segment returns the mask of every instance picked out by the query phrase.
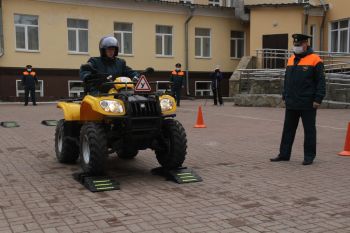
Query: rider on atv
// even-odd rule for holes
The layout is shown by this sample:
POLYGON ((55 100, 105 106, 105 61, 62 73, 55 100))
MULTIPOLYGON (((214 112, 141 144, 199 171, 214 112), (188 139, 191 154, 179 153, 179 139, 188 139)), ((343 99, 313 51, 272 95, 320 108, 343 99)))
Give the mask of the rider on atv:
MULTIPOLYGON (((174 98, 168 95, 160 93, 134 93, 134 83, 129 80, 140 74, 127 67, 125 61, 118 58, 118 41, 113 37, 105 37, 100 40, 100 48, 101 56, 90 58, 87 64, 82 65, 80 69, 80 76, 84 83, 86 95, 82 98, 59 102, 57 106, 63 110, 64 118, 58 122, 55 135, 55 150, 58 161, 62 163, 73 163, 79 159, 82 168, 85 173, 96 175, 103 175, 107 170, 106 166, 109 154, 116 153, 121 159, 133 159, 140 150, 152 149, 155 153, 157 160, 162 167, 169 170, 181 167, 187 153, 187 139, 185 130, 180 122, 175 119, 176 103, 174 98)), ((149 67, 141 75, 151 74, 153 69, 149 67)))
MULTIPOLYGON (((93 75, 96 74, 107 74, 113 77, 118 77, 122 76, 131 78, 133 81, 137 81, 139 74, 126 65, 125 60, 118 58, 119 47, 118 40, 111 36, 104 37, 100 40, 99 47, 100 53, 100 57, 91 57, 87 62, 91 67, 93 69, 86 69, 86 66, 81 66, 80 71, 80 78, 85 82, 89 80, 94 78, 93 75)), ((96 91, 93 85, 88 88, 88 92, 92 92, 96 91)), ((105 81, 108 82, 107 78, 105 81)))

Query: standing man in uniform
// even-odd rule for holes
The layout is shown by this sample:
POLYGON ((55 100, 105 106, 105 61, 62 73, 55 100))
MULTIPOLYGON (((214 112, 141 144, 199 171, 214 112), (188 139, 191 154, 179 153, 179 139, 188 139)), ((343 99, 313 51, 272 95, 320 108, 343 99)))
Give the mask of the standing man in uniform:
POLYGON ((210 78, 211 76, 212 83, 211 87, 213 92, 214 101, 214 105, 217 105, 217 100, 219 100, 220 107, 222 105, 223 105, 222 93, 221 86, 221 82, 223 78, 223 76, 221 72, 220 73, 220 69, 219 65, 217 65, 214 71, 211 75, 210 78))
POLYGON ((171 87, 171 91, 173 96, 176 100, 177 106, 180 106, 181 95, 181 91, 184 86, 184 80, 185 75, 183 71, 181 71, 181 65, 182 64, 178 63, 174 66, 176 67, 174 71, 173 70, 170 77, 171 87))
POLYGON ((290 159, 291 153, 297 127, 298 127, 299 118, 301 118, 304 128, 304 158, 303 165, 311 165, 316 155, 316 112, 326 94, 325 85, 325 75, 323 62, 318 55, 314 54, 308 43, 309 36, 301 34, 293 34, 294 54, 289 58, 286 70, 284 85, 284 89, 282 97, 285 102, 286 108, 284 125, 279 154, 276 158, 272 158, 270 162, 289 161, 290 159))
POLYGON ((27 106, 28 104, 29 94, 30 92, 31 99, 34 106, 38 105, 36 103, 35 89, 35 85, 38 84, 38 80, 36 76, 36 73, 32 70, 32 66, 31 65, 27 65, 25 70, 23 71, 22 76, 22 85, 24 86, 25 94, 25 104, 23 105, 27 106))

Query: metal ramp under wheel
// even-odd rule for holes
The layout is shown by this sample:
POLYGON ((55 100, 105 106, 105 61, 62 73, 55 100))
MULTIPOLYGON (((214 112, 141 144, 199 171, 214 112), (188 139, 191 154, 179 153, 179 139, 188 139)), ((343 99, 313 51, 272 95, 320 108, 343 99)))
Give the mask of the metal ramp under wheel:
POLYGON ((15 121, 3 121, 5 122, 1 122, 0 125, 5 128, 12 128, 19 127, 19 124, 15 121))
POLYGON ((44 120, 40 123, 46 126, 57 126, 58 121, 56 120, 44 120))
POLYGON ((164 176, 167 180, 171 180, 177 183, 181 184, 188 183, 199 182, 203 181, 202 179, 193 169, 185 167, 181 167, 176 169, 168 170, 165 169, 161 167, 157 168, 151 170, 152 174, 157 175, 164 176))
POLYGON ((93 176, 83 173, 76 173, 74 174, 73 175, 74 179, 85 186, 86 188, 92 192, 99 192, 116 190, 120 190, 120 186, 119 182, 115 181, 115 180, 108 177, 102 176, 93 176))

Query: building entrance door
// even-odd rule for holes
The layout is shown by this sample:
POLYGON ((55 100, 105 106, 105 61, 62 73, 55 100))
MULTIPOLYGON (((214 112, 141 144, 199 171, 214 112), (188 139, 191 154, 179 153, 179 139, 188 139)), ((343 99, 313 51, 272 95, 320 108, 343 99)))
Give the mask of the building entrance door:
POLYGON ((283 68, 286 66, 286 59, 288 55, 287 50, 288 52, 288 34, 273 34, 271 35, 263 35, 263 50, 264 48, 263 57, 263 67, 266 68, 270 69, 283 68))

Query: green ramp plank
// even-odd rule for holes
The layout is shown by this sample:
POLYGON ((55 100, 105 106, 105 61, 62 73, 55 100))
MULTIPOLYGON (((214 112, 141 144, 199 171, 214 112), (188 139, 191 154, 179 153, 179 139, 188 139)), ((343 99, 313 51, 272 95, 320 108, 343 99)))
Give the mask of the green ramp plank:
POLYGON ((107 177, 103 177, 91 176, 87 174, 83 173, 76 173, 74 174, 73 175, 74 179, 76 180, 85 186, 89 191, 94 192, 99 192, 116 190, 120 190, 120 183, 111 178, 107 177))
POLYGON ((44 120, 40 123, 46 126, 56 126, 58 121, 56 120, 44 120))
POLYGON ((180 184, 197 182, 201 182, 203 181, 202 179, 193 169, 184 167, 186 168, 180 168, 168 171, 174 181, 180 184))
POLYGON ((8 128, 12 128, 19 127, 19 124, 17 122, 13 121, 3 121, 5 122, 1 122, 0 125, 3 127, 8 128))

